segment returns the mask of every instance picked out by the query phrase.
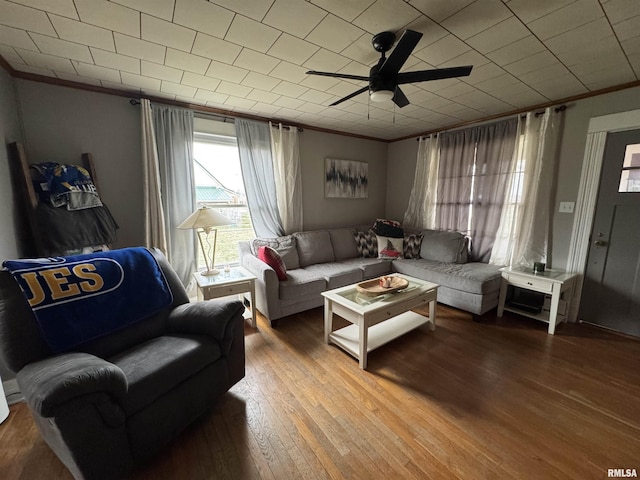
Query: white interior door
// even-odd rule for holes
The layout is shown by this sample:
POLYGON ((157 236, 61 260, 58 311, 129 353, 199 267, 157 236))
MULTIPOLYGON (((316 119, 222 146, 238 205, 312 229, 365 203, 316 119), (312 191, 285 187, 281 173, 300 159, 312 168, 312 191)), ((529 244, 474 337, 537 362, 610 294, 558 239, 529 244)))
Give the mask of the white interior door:
POLYGON ((640 337, 640 129, 608 134, 605 149, 597 203, 591 237, 580 307, 579 317, 584 321, 640 337))

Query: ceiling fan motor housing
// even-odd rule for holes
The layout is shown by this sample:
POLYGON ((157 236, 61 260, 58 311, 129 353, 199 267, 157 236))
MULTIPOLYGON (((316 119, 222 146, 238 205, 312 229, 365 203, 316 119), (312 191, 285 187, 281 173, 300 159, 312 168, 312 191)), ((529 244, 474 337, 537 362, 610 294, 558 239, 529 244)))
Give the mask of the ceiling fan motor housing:
POLYGON ((384 76, 377 74, 381 66, 381 63, 379 63, 370 69, 369 82, 369 89, 370 93, 385 90, 394 92, 396 87, 395 83, 395 79, 393 75, 389 76, 384 76))

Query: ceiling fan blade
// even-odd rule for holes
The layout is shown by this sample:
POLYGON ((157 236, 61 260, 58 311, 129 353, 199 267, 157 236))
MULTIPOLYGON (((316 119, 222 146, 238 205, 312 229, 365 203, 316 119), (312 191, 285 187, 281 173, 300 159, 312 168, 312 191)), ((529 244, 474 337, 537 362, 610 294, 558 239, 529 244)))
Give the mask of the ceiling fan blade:
POLYGON ((399 73, 396 78, 397 84, 403 84, 427 81, 450 78, 467 76, 471 73, 473 66, 464 66, 460 67, 457 67, 408 72, 399 73))
POLYGON ((334 106, 352 98, 368 90, 370 86, 366 86, 349 95, 329 105, 330 106, 334 106))
POLYGON ((397 86, 395 90, 395 93, 392 99, 395 104, 400 108, 401 108, 410 104, 409 100, 399 86, 397 86))
POLYGON ((410 30, 405 30, 393 51, 385 61, 380 69, 378 73, 384 76, 397 74, 413 51, 416 46, 423 35, 422 33, 410 30))
POLYGON ((331 77, 349 79, 367 81, 369 80, 369 77, 355 75, 335 73, 328 72, 312 71, 306 71, 307 74, 331 77))

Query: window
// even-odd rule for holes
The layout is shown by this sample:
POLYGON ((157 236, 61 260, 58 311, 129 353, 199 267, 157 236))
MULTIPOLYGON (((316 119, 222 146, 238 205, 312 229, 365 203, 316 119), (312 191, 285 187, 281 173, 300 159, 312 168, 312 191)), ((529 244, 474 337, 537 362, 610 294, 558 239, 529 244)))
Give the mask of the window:
MULTIPOLYGON (((233 265, 238 264, 238 241, 254 239, 255 237, 247 205, 236 139, 234 136, 200 132, 196 131, 194 135, 194 176, 197 205, 205 205, 214 208, 223 215, 231 220, 232 224, 217 228, 217 239, 215 257, 216 266, 233 265)), ((205 264, 202 252, 199 248, 198 268, 203 268, 205 264)))
POLYGON ((640 144, 635 144, 633 145, 627 145, 624 159, 619 188, 618 192, 640 192, 640 144))

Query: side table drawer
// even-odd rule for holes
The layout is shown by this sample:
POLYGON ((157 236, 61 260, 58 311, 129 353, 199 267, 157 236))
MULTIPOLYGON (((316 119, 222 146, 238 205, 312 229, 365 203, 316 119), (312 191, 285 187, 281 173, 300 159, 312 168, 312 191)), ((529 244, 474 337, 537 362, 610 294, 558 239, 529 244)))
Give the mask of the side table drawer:
POLYGON ((541 292, 545 292, 552 293, 552 283, 544 280, 540 280, 531 278, 527 278, 516 275, 506 275, 505 277, 511 285, 534 290, 541 292))
POLYGON ((235 283, 237 284, 227 285, 211 286, 203 288, 203 296, 205 300, 227 296, 248 292, 250 291, 250 283, 248 282, 235 283))

